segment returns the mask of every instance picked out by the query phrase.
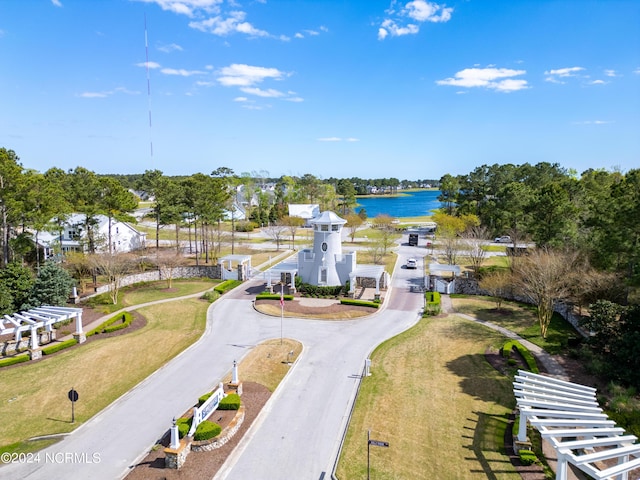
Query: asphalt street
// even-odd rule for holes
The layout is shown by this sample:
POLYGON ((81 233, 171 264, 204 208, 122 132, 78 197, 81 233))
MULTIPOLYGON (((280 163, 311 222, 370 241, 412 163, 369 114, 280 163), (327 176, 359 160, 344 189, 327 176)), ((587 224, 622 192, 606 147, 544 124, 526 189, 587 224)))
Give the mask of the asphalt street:
POLYGON ((58 443, 42 451, 29 463, 19 462, 0 467, 0 479, 83 479, 110 480, 123 478, 170 427, 172 419, 191 407, 201 394, 212 389, 230 370, 234 360, 240 361, 252 347, 265 340, 280 337, 282 321, 283 336, 303 342, 303 352, 252 426, 239 446, 223 466, 215 479, 238 479, 259 478, 263 480, 328 478, 335 460, 365 360, 378 344, 415 324, 420 316, 423 298, 416 286, 421 285, 420 268, 411 271, 400 267, 409 255, 419 257, 413 247, 400 246, 399 258, 383 310, 368 317, 347 321, 326 321, 273 317, 262 315, 253 309, 252 301, 262 281, 257 279, 246 283, 213 304, 208 311, 207 329, 199 341, 58 443))

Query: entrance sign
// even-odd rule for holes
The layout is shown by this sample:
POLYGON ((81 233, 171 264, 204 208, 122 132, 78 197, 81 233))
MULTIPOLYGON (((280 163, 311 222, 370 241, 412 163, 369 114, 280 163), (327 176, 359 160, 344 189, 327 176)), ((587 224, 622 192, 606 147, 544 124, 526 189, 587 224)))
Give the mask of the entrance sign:
POLYGON ((190 437, 194 434, 198 424, 207 419, 217 408, 220 402, 225 396, 223 389, 224 388, 218 387, 208 399, 199 407, 195 407, 193 417, 192 424, 188 434, 190 437))
POLYGON ((369 445, 372 445, 382 447, 389 447, 389 443, 384 441, 373 440, 369 440, 369 445))

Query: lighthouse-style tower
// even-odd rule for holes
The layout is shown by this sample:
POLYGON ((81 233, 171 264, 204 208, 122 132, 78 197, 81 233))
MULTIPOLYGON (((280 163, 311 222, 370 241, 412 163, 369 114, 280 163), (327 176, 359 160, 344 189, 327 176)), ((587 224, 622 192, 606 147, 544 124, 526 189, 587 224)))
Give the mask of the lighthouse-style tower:
POLYGON ((355 252, 348 253, 343 255, 341 239, 342 228, 346 221, 331 211, 326 211, 310 221, 314 232, 314 238, 313 249, 302 249, 298 255, 298 273, 304 283, 322 286, 333 286, 344 285, 349 279, 349 275, 355 268, 356 263, 355 252))

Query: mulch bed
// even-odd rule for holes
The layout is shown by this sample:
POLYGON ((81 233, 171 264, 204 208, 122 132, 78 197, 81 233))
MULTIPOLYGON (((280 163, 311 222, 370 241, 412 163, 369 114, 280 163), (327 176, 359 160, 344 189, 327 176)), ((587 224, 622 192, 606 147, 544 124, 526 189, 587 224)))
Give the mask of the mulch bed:
MULTIPOLYGON (((294 300, 285 302, 284 309, 284 314, 296 314, 313 316, 314 315, 329 315, 342 313, 348 311, 361 312, 364 314, 371 314, 377 311, 376 309, 369 307, 353 305, 345 305, 338 303, 320 307, 315 307, 301 304, 299 301, 294 300)), ((259 311, 261 305, 269 305, 280 309, 280 305, 279 300, 268 300, 262 299, 255 301, 255 306, 259 311)))
MULTIPOLYGON (((140 463, 131 467, 130 473, 126 476, 126 480, 169 480, 173 479, 188 480, 199 480, 213 477, 240 441, 259 413, 271 395, 270 391, 262 385, 254 382, 243 382, 242 402, 245 408, 245 418, 240 428, 232 438, 221 448, 208 452, 190 452, 185 464, 180 470, 168 469, 164 467, 164 447, 169 446, 170 434, 168 430, 158 443, 161 447, 151 451, 147 455, 140 463)), ((215 411, 209 419, 219 424, 223 429, 233 418, 236 412, 222 411, 215 411)))

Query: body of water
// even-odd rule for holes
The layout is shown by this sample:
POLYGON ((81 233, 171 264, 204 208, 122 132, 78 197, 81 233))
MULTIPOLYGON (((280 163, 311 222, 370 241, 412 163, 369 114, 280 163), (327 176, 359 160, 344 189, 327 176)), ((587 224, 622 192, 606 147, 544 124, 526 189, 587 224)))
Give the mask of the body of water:
POLYGON ((392 217, 410 217, 431 215, 433 210, 441 208, 441 203, 437 199, 441 192, 437 190, 422 190, 405 193, 405 195, 394 197, 375 197, 357 198, 358 205, 354 208, 357 213, 363 207, 366 211, 368 218, 372 218, 380 214, 386 214, 392 217))

